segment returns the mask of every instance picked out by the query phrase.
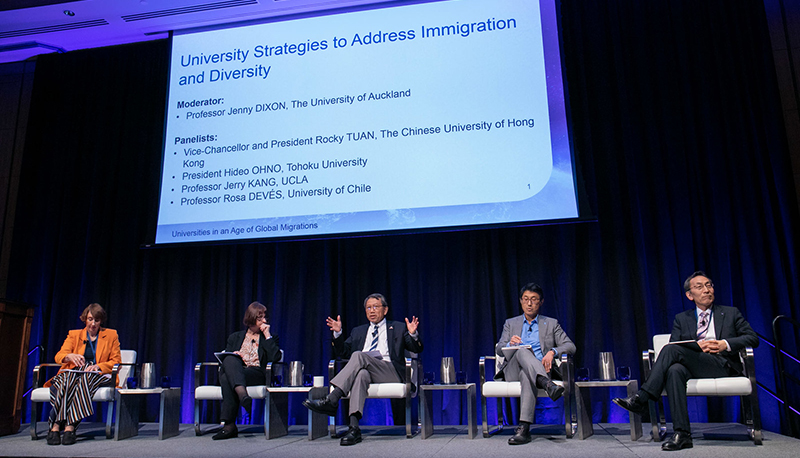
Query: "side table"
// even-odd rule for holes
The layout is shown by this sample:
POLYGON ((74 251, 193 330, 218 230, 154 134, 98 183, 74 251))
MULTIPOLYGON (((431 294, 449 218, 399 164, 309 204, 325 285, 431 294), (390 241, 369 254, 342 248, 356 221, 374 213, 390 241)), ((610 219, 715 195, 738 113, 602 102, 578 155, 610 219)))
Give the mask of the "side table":
POLYGON ((140 402, 143 396, 156 394, 160 396, 159 423, 159 441, 179 434, 180 401, 181 391, 180 386, 170 388, 136 389, 117 389, 116 394, 116 426, 113 440, 121 440, 138 435, 139 412, 140 402))
POLYGON ((421 435, 421 439, 426 439, 433 434, 432 407, 432 395, 431 391, 457 390, 466 391, 467 395, 468 427, 468 435, 469 439, 474 439, 477 435, 477 421, 475 409, 476 399, 476 387, 475 383, 443 385, 438 384, 428 385, 419 385, 419 407, 422 428, 421 435))
MULTIPOLYGON (((579 381, 575 383, 576 390, 575 390, 578 420, 577 437, 582 440, 594 435, 592 417, 589 405, 583 398, 590 388, 611 387, 626 387, 628 396, 638 393, 638 381, 634 380, 629 380, 625 381, 619 380, 605 381, 594 380, 590 381, 579 381)), ((635 441, 642 437, 641 416, 630 411, 629 418, 631 433, 631 440, 635 441)))
MULTIPOLYGON (((266 440, 288 435, 288 395, 292 393, 304 393, 310 400, 323 398, 330 392, 328 387, 312 387, 299 386, 295 387, 267 387, 265 398, 265 430, 266 440)), ((308 410, 308 440, 313 440, 327 435, 328 416, 308 410)))

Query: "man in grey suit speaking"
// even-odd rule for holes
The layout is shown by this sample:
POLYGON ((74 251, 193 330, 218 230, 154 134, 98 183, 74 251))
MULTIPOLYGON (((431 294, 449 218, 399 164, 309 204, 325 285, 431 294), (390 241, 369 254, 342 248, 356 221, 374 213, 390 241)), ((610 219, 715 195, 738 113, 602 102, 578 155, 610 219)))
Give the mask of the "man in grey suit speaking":
POLYGON ((576 347, 563 330, 556 319, 540 315, 539 310, 544 301, 542 287, 534 283, 529 283, 521 289, 519 299, 523 314, 506 320, 501 337, 496 346, 496 355, 504 356, 503 348, 523 345, 528 347, 518 349, 500 367, 495 380, 521 381, 520 422, 514 435, 508 441, 510 445, 519 445, 531 442, 530 427, 533 419, 536 402, 537 388, 545 389, 551 399, 556 400, 563 396, 564 388, 552 382, 552 377, 561 378, 554 360, 563 353, 574 354, 576 347))

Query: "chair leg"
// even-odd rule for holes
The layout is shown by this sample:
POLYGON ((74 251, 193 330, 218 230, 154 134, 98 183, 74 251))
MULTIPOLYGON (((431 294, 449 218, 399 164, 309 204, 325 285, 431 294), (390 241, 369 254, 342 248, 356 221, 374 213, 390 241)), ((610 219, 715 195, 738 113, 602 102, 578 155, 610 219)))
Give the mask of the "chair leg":
POLYGON ((761 417, 758 397, 758 393, 754 390, 749 396, 741 398, 744 400, 747 399, 746 405, 747 403, 752 427, 751 430, 748 424, 748 429, 750 429, 750 434, 751 438, 754 442, 754 445, 762 445, 763 443, 761 417))
MULTIPOLYGON (((336 415, 329 417, 329 433, 330 437, 334 439, 339 438, 337 431, 337 427, 336 422, 338 414, 338 410, 336 415)), ((343 406, 344 411, 349 411, 349 405, 344 407, 343 406)), ((345 401, 345 397, 340 401, 340 405, 345 401)))
POLYGON ((663 404, 663 400, 661 399, 657 401, 648 401, 651 420, 651 425, 652 429, 651 434, 655 442, 663 441, 666 436, 666 422, 663 404))
POLYGON ((482 402, 481 401, 482 411, 482 417, 483 437, 487 438, 502 431, 504 423, 502 412, 502 398, 496 398, 497 404, 497 411, 498 419, 496 428, 490 430, 488 423, 488 402, 485 396, 481 396, 482 402))
POLYGON ((106 426, 105 431, 107 439, 113 439, 112 428, 112 423, 114 411, 114 406, 115 402, 111 401, 106 403, 108 407, 107 406, 106 422, 106 426))
POLYGON ((38 440, 37 430, 38 410, 38 403, 31 401, 31 415, 30 413, 31 421, 30 427, 31 437, 32 440, 38 440))
POLYGON ((572 392, 570 383, 564 383, 565 389, 563 399, 564 405, 565 427, 566 438, 568 439, 572 438, 577 430, 577 414, 573 414, 573 402, 572 402, 576 395, 572 392))
POLYGON ((406 437, 411 438, 420 432, 419 423, 419 419, 414 418, 412 409, 413 405, 413 400, 410 395, 405 398, 405 415, 406 437))
POLYGON ((201 435, 200 420, 200 401, 195 400, 194 407, 194 423, 196 437, 201 435))

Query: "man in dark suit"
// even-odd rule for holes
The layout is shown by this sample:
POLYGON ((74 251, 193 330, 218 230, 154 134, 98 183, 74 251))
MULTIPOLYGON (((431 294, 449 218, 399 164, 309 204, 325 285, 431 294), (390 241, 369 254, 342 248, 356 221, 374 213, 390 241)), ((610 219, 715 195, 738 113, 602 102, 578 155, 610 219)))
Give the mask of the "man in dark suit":
POLYGON ((576 347, 555 319, 540 315, 539 310, 543 302, 543 292, 540 286, 534 283, 529 283, 520 290, 520 305, 524 314, 506 320, 501 338, 496 346, 496 355, 504 357, 503 347, 530 345, 530 348, 521 348, 515 351, 511 357, 502 363, 495 377, 496 380, 521 381, 520 414, 520 423, 514 435, 507 441, 511 445, 520 445, 531 441, 530 426, 533 421, 537 392, 537 388, 545 389, 551 399, 556 400, 563 395, 564 389, 552 381, 552 377, 560 378, 560 374, 554 360, 563 353, 574 354, 576 347))
POLYGON ((370 383, 398 383, 402 381, 405 370, 405 351, 420 353, 424 347, 417 331, 418 319, 414 316, 410 322, 406 317, 405 322, 387 321, 385 317, 388 312, 388 305, 383 295, 375 293, 368 296, 364 302, 365 311, 370 324, 356 327, 345 341, 343 334, 341 317, 337 316, 336 320, 328 317, 326 321, 333 334, 334 353, 337 357, 349 358, 348 364, 329 382, 335 388, 326 398, 315 400, 307 400, 302 403, 312 411, 333 416, 337 414, 339 399, 349 393, 350 398, 349 425, 348 432, 341 438, 340 445, 353 445, 362 441, 359 423, 370 383))
POLYGON ((697 340, 697 346, 667 345, 661 350, 649 377, 637 394, 626 398, 617 398, 612 401, 629 411, 642 414, 647 408, 649 400, 658 400, 666 387, 672 416, 674 433, 669 440, 662 444, 662 450, 678 450, 693 447, 689 422, 686 391, 689 378, 715 378, 741 375, 743 370, 738 351, 746 347, 757 347, 759 341, 756 334, 737 308, 714 304, 714 286, 712 281, 703 271, 696 271, 684 283, 685 296, 695 303, 695 308, 676 315, 670 341, 697 340))

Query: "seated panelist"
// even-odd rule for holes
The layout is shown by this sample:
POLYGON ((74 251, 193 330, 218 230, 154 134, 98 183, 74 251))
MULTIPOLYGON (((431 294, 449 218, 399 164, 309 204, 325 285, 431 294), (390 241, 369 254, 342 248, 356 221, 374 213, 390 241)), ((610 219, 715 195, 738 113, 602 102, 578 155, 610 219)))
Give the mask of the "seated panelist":
POLYGON ((312 411, 332 416, 336 415, 340 398, 350 393, 349 429, 339 442, 344 446, 353 445, 362 441, 359 423, 370 383, 399 383, 404 379, 405 365, 405 351, 417 353, 422 351, 423 345, 417 330, 419 322, 417 318, 405 319, 405 323, 387 320, 388 304, 383 294, 373 293, 364 300, 364 307, 369 323, 354 328, 347 340, 343 337, 341 317, 334 319, 328 317, 326 322, 333 333, 334 354, 341 358, 349 358, 348 364, 329 382, 335 389, 324 399, 306 400, 302 403, 312 411))
POLYGON ((658 401, 663 391, 667 392, 673 424, 673 435, 661 445, 663 451, 675 451, 693 447, 687 401, 687 380, 694 379, 739 376, 744 372, 738 352, 746 347, 757 347, 759 343, 758 336, 737 308, 715 304, 714 282, 702 271, 696 271, 684 281, 683 287, 686 298, 694 303, 694 307, 675 315, 670 342, 697 341, 695 346, 667 345, 661 350, 648 378, 637 393, 626 398, 616 398, 612 401, 626 410, 641 414, 647 412, 649 400, 658 401))
POLYGON ((247 329, 233 333, 228 338, 225 352, 236 353, 222 357, 220 373, 220 381, 223 399, 220 419, 224 422, 224 427, 211 438, 215 440, 227 439, 239 436, 235 422, 240 405, 250 414, 252 406, 252 399, 247 393, 247 386, 266 385, 266 364, 280 361, 281 355, 277 336, 273 336, 270 331, 268 309, 260 302, 253 302, 247 307, 243 321, 247 329))
POLYGON ((45 383, 44 387, 50 387, 50 402, 52 406, 49 419, 50 429, 47 435, 47 445, 73 445, 76 441, 76 429, 82 419, 94 413, 92 398, 99 387, 108 381, 114 365, 121 362, 120 346, 117 331, 100 327, 106 320, 106 313, 102 306, 94 302, 85 308, 79 318, 85 323, 85 328, 70 331, 54 361, 62 365, 57 375, 45 383))
POLYGON ((521 445, 531 441, 530 426, 533 420, 538 388, 544 389, 552 400, 558 400, 563 394, 564 388, 554 383, 553 378, 562 379, 555 361, 563 352, 572 355, 577 351, 575 345, 563 330, 556 319, 541 315, 539 311, 544 302, 543 288, 533 282, 521 287, 519 301, 523 314, 506 320, 500 339, 496 346, 496 355, 505 356, 503 347, 527 346, 516 350, 498 369, 495 379, 509 381, 519 381, 521 385, 519 424, 514 435, 507 441, 511 445, 521 445))

